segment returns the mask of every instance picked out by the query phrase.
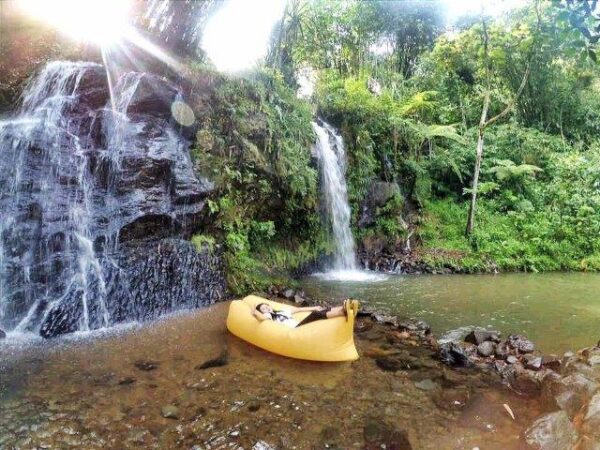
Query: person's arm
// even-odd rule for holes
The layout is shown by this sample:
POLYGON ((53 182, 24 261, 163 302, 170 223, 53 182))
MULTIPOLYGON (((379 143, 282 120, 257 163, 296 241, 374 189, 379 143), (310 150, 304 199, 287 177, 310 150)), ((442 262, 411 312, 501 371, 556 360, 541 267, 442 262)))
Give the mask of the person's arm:
POLYGON ((322 307, 320 306, 316 306, 314 307, 292 307, 291 310, 292 313, 306 312, 317 311, 322 309, 322 307))
POLYGON ((260 322, 267 320, 272 320, 272 318, 270 314, 264 314, 254 309, 252 312, 252 313, 257 320, 262 321, 260 322))

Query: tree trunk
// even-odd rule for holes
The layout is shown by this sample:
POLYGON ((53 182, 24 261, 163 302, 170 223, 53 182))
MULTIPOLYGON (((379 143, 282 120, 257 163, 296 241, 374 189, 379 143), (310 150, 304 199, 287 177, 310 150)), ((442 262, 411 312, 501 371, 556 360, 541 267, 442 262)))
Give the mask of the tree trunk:
POLYGON ((485 95, 479 126, 478 138, 474 171, 471 189, 471 198, 465 235, 468 237, 472 234, 474 227, 476 207, 478 182, 483 154, 484 138, 485 129, 487 125, 487 117, 490 100, 490 94, 488 90, 485 95))
POLYGON ((479 128, 475 166, 473 176, 471 198, 465 235, 469 237, 472 233, 474 228, 478 183, 483 153, 484 139, 484 128, 479 128))

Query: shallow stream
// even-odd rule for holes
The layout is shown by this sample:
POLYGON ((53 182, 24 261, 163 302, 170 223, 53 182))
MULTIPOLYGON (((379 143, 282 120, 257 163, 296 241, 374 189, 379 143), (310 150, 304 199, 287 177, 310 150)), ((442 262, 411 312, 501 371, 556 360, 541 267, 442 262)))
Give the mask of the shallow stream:
POLYGON ((177 314, 152 323, 112 331, 26 343, 10 338, 0 343, 0 448, 119 449, 135 448, 186 449, 351 449, 410 448, 415 449, 522 449, 522 432, 540 412, 536 402, 516 395, 500 384, 495 376, 475 370, 453 371, 432 358, 432 351, 414 344, 389 344, 391 330, 377 325, 355 335, 361 359, 352 363, 314 363, 278 357, 254 347, 228 334, 225 328, 227 302, 202 310, 177 314), (405 370, 385 371, 376 364, 376 359, 392 354, 411 363, 405 370), (225 352, 228 356, 224 366, 201 369, 201 364, 225 352), (503 404, 509 405, 517 420, 512 419, 503 404))

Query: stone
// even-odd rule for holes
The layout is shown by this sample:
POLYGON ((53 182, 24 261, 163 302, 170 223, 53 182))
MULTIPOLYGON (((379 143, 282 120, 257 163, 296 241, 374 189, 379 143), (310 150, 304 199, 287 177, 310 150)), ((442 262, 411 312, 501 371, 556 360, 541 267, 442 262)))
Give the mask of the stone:
POLYGON ((260 408, 261 406, 259 402, 257 401, 252 401, 248 403, 247 407, 250 412, 257 412, 260 408))
POLYGON ((542 401, 545 406, 550 409, 558 408, 564 411, 572 418, 581 410, 599 387, 598 383, 590 380, 578 373, 575 373, 562 378, 558 377, 545 377, 542 392, 542 401))
POLYGON ((437 391, 433 397, 434 403, 440 408, 446 410, 459 410, 465 407, 470 398, 470 394, 469 389, 463 388, 458 388, 456 389, 444 389, 437 391))
POLYGON ((159 367, 159 363, 155 361, 149 360, 138 360, 134 362, 134 366, 138 369, 144 371, 149 371, 157 369, 159 367))
POLYGON ((179 417, 179 408, 174 405, 166 405, 161 408, 161 413, 162 417, 172 419, 178 419, 179 417))
POLYGON ((0 339, 4 339, 6 336, 5 330, 4 332, 1 328, 0 330, 0 339))
POLYGON ((369 419, 363 428, 364 450, 379 450, 383 449, 402 450, 412 450, 412 446, 408 437, 408 433, 404 430, 393 427, 378 419, 369 419))
POLYGON ((588 404, 586 413, 583 420, 582 431, 586 436, 590 436, 596 439, 596 440, 600 440, 600 393, 596 393, 591 399, 588 404))
POLYGON ((400 354, 395 354, 384 357, 380 357, 375 359, 376 365, 382 370, 391 372, 395 372, 399 370, 412 370, 417 369, 421 367, 419 360, 415 357, 402 353, 400 354))
POLYGON ((404 320, 399 323, 398 326, 399 329, 413 333, 423 337, 431 333, 431 329, 430 325, 426 322, 422 320, 404 320))
POLYGON ((550 413, 545 415, 536 420, 530 428, 526 430, 525 435, 526 442, 535 449, 544 450, 564 450, 571 449, 578 438, 577 431, 569 419, 568 415, 563 411, 550 413))
POLYGON ((288 300, 293 300, 295 293, 294 289, 288 288, 281 292, 282 297, 288 300))
POLYGON ((456 343, 452 342, 446 342, 441 344, 438 351, 438 357, 443 363, 453 367, 467 367, 472 365, 467 354, 463 348, 456 343))
POLYGON ((536 371, 541 369, 542 365, 542 357, 529 354, 526 354, 523 359, 525 366, 527 369, 536 370, 536 371))
POLYGON ((512 348, 519 351, 521 353, 532 353, 535 349, 533 342, 522 336, 518 335, 510 335, 507 339, 507 344, 512 348))
POLYGON ((276 450, 276 447, 271 445, 266 442, 261 440, 261 441, 256 442, 252 448, 252 450, 276 450))
POLYGON ((221 367, 227 365, 229 361, 229 355, 227 350, 224 350, 218 357, 208 360, 203 363, 196 366, 195 367, 196 370, 204 370, 210 368, 221 367))
POLYGON ((473 344, 478 345, 482 344, 483 342, 490 341, 498 343, 500 342, 500 332, 496 331, 478 330, 473 330, 465 337, 465 341, 473 344))
POLYGON ((485 341, 480 343, 477 347, 477 352, 480 356, 487 357, 491 356, 494 352, 495 348, 495 343, 491 341, 485 341))
POLYGON ((505 341, 501 343, 497 344, 496 348, 495 349, 495 354, 496 358, 505 360, 510 354, 510 352, 508 346, 505 341))
POLYGON ((120 385, 129 385, 135 383, 135 378, 131 377, 127 376, 129 377, 124 377, 119 380, 118 383, 120 385))
POLYGON ((542 380, 537 372, 525 369, 521 364, 514 364, 512 373, 508 377, 508 382, 512 388, 523 395, 532 396, 536 396, 540 394, 542 387, 542 380))
POLYGON ((430 379, 424 379, 424 380, 417 382, 415 382, 415 387, 420 390, 427 391, 432 391, 440 389, 440 385, 430 379))
POLYGON ((296 294, 295 294, 293 298, 295 304, 303 305, 307 303, 303 296, 296 294))
POLYGON ((512 355, 510 355, 506 358, 506 362, 509 364, 516 364, 518 362, 518 358, 512 355))
POLYGON ((547 355, 543 355, 542 358, 542 362, 541 360, 542 366, 543 366, 547 368, 558 372, 560 369, 561 365, 561 361, 559 357, 557 355, 553 354, 549 354, 547 355))
POLYGON ((398 318, 395 316, 379 314, 375 314, 371 317, 378 323, 385 324, 395 326, 393 327, 398 327, 398 318))

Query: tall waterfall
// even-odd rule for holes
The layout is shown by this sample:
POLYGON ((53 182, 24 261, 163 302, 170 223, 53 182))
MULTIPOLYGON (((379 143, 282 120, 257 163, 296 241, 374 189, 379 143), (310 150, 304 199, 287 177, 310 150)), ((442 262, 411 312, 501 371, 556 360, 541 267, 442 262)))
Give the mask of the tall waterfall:
POLYGON ((32 332, 50 336, 68 332, 106 327, 121 322, 151 318, 174 309, 211 303, 222 295, 223 283, 216 267, 219 263, 209 255, 199 255, 189 243, 178 238, 192 234, 203 218, 204 199, 212 189, 212 183, 195 176, 188 149, 188 143, 171 117, 171 104, 179 94, 178 89, 165 80, 146 73, 126 73, 118 80, 112 93, 104 68, 94 62, 50 62, 30 83, 23 95, 22 105, 15 118, 0 122, 0 327, 10 332, 32 332))
POLYGON ((317 123, 313 121, 312 125, 317 137, 314 149, 319 161, 321 176, 322 193, 332 230, 335 248, 333 270, 338 271, 354 271, 358 270, 355 254, 355 245, 350 226, 351 212, 348 200, 347 187, 345 179, 346 159, 344 144, 342 139, 329 124, 323 122, 317 123))

